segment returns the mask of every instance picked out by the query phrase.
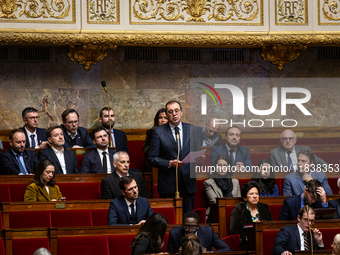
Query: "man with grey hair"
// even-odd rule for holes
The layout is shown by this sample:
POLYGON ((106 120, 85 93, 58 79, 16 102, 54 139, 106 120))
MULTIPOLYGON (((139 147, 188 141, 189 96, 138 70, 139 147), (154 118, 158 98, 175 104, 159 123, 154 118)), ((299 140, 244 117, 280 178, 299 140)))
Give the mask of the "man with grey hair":
POLYGON ((144 180, 142 176, 138 170, 129 168, 130 162, 129 154, 124 151, 118 151, 113 156, 113 163, 115 170, 108 176, 103 179, 101 184, 102 196, 103 199, 114 199, 122 195, 119 185, 120 178, 124 176, 129 176, 133 177, 137 184, 139 192, 139 196, 149 198, 149 196, 144 180))
POLYGON ((44 248, 39 248, 39 249, 35 251, 33 255, 51 255, 51 254, 48 249, 44 248))

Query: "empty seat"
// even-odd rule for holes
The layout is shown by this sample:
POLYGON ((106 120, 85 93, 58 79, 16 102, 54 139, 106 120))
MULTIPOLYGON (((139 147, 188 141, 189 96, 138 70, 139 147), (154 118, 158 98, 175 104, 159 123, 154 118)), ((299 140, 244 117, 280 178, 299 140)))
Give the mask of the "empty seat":
POLYGON ((3 202, 11 202, 10 189, 10 185, 8 184, 0 184, 0 203, 3 202))
POLYGON ((129 248, 133 239, 136 235, 112 235, 108 236, 108 241, 109 245, 110 255, 118 255, 116 254, 123 255, 130 255, 132 250, 130 249, 129 248))
POLYGON ((282 205, 269 205, 270 210, 272 215, 273 221, 278 221, 279 219, 280 212, 282 205))
POLYGON ((5 255, 4 240, 2 239, 0 239, 0 255, 5 255))
POLYGON ((92 213, 90 209, 88 210, 69 210, 51 211, 51 217, 52 227, 76 227, 89 226, 93 226, 92 221, 92 213))
POLYGON ((276 230, 271 230, 273 231, 263 231, 263 239, 262 239, 264 243, 263 244, 263 254, 266 255, 272 255, 272 251, 274 247, 275 243, 275 241, 277 234, 280 231, 276 230))
MULTIPOLYGON (((83 254, 90 255, 109 255, 108 236, 78 236, 76 237, 57 237, 57 245, 58 255, 85 255, 83 254)), ((117 252, 115 252, 110 254, 121 254, 117 252)))
POLYGON ((101 199, 101 192, 100 183, 58 183, 58 185, 63 196, 67 198, 65 199, 69 201, 72 200, 92 200, 101 199))
POLYGON ((168 224, 176 224, 176 217, 175 208, 173 207, 166 207, 162 208, 152 208, 154 212, 155 213, 159 213, 165 216, 168 221, 168 224))
POLYGON ((31 255, 38 249, 43 247, 49 250, 50 250, 49 241, 50 240, 46 237, 42 238, 33 238, 17 239, 13 239, 12 242, 12 248, 13 252, 12 255, 31 255))
POLYGON ((233 251, 241 251, 240 240, 240 235, 236 234, 237 235, 230 235, 222 239, 232 250, 233 251))
POLYGON ((107 226, 108 224, 107 220, 108 216, 108 209, 95 209, 93 210, 92 211, 92 218, 93 226, 107 226))
POLYGON ((24 196, 26 189, 28 185, 28 184, 23 183, 21 184, 10 184, 11 202, 20 202, 24 201, 24 196))
POLYGON ((48 211, 19 211, 17 212, 9 212, 9 227, 12 228, 33 228, 44 227, 46 228, 51 227, 51 219, 50 212, 48 211))

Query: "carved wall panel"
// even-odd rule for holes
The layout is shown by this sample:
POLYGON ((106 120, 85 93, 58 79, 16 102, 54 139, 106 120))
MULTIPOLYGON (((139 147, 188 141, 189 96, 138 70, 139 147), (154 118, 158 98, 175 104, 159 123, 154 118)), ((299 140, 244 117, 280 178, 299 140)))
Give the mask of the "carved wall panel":
POLYGON ((87 23, 90 24, 119 24, 120 20, 119 0, 87 0, 87 23))
POLYGON ((291 25, 295 26, 304 25, 308 25, 308 0, 275 0, 275 25, 278 26, 284 26, 291 25))
POLYGON ((318 25, 325 26, 340 25, 340 1, 338 0, 318 0, 318 25))

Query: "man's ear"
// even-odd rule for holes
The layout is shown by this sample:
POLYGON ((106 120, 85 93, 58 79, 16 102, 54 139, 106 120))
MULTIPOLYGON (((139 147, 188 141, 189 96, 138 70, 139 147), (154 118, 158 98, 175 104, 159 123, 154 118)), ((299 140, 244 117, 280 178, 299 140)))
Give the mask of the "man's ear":
POLYGON ((116 169, 117 167, 117 162, 113 161, 113 165, 116 169))
POLYGON ((52 138, 48 137, 48 141, 51 145, 52 141, 51 143, 51 139, 52 138))
POLYGON ((300 216, 299 214, 297 217, 297 221, 300 222, 301 221, 300 216))
POLYGON ((126 194, 124 190, 121 190, 121 192, 125 197, 125 193, 126 194))

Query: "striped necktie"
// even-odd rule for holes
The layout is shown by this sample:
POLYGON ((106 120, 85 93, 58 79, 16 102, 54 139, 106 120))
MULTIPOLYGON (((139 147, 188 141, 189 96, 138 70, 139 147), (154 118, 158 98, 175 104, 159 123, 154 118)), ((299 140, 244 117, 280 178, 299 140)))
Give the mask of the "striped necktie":
POLYGON ((308 243, 307 233, 303 232, 305 233, 302 234, 304 238, 304 250, 309 251, 310 250, 309 241, 308 243))

